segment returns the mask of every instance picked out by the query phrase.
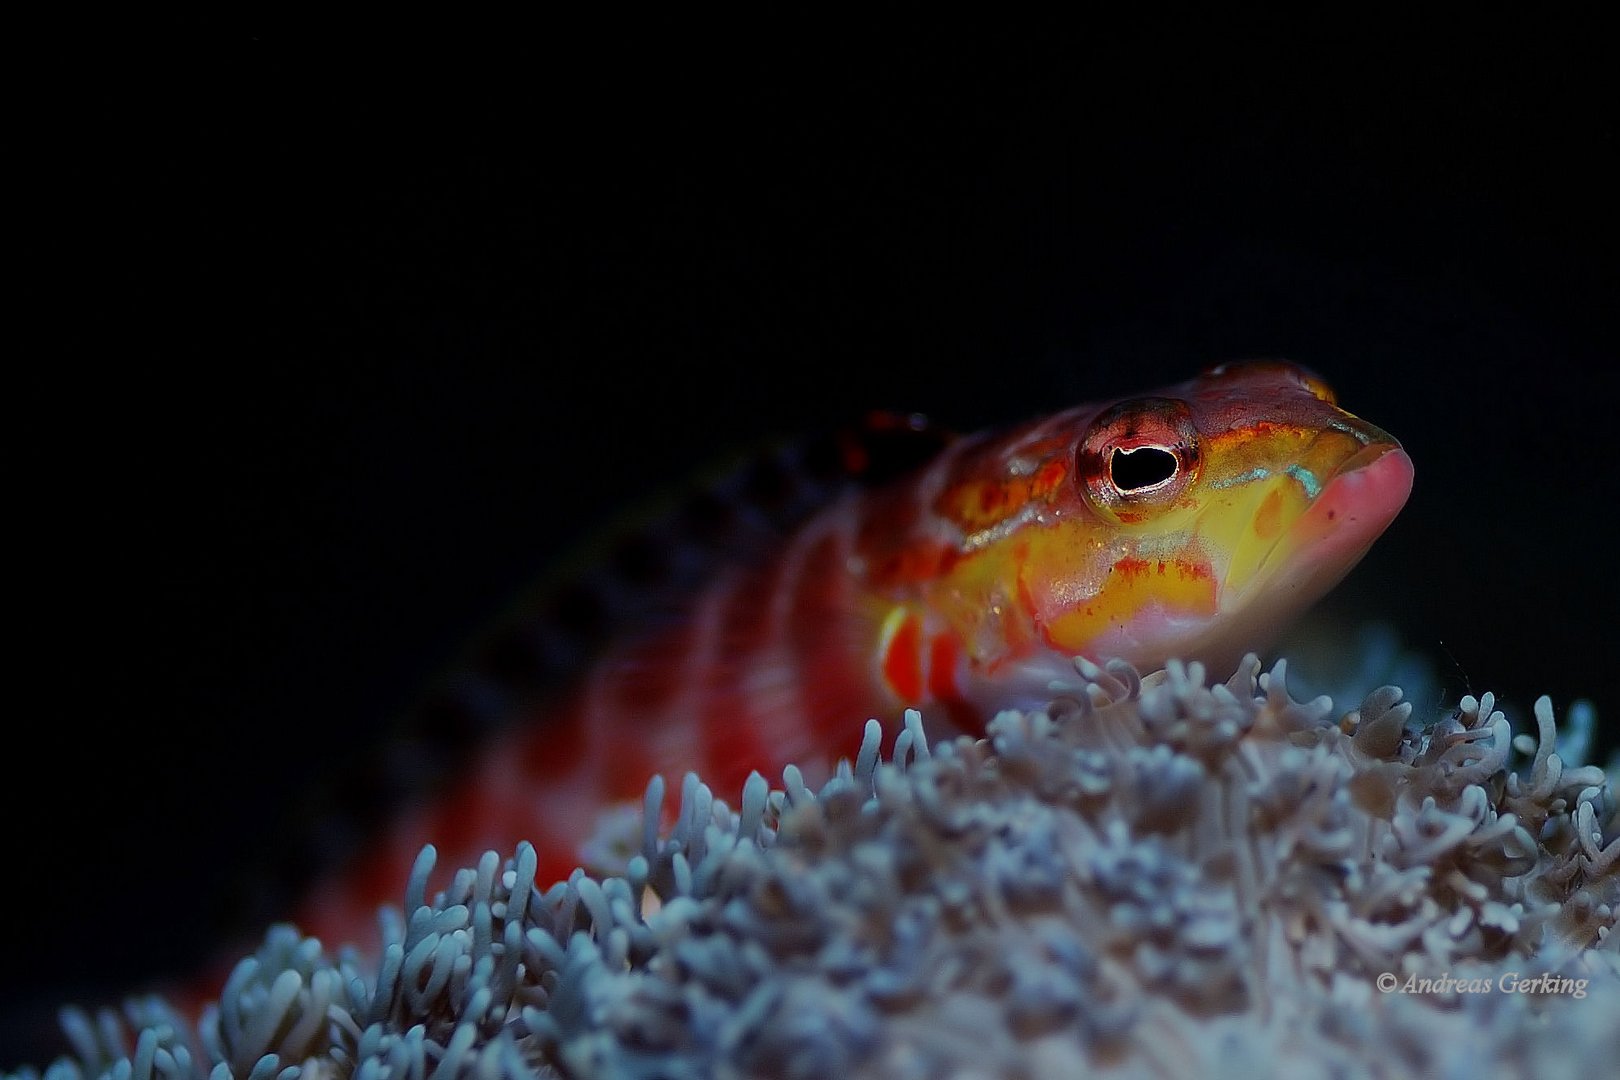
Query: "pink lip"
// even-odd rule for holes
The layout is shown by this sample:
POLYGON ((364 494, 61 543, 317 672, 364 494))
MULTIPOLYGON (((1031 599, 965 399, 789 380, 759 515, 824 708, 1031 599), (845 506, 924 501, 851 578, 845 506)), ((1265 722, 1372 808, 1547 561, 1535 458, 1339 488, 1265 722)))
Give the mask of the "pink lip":
POLYGON ((1310 548, 1313 558, 1333 563, 1343 560, 1347 570, 1395 518, 1409 497, 1415 473, 1410 457, 1399 447, 1388 443, 1371 445, 1341 467, 1296 527, 1302 547, 1310 548))

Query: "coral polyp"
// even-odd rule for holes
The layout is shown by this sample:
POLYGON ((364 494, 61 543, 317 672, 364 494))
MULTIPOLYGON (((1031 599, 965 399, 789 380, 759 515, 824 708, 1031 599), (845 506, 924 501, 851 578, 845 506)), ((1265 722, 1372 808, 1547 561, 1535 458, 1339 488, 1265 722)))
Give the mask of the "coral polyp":
POLYGON ((1560 755, 1551 703, 1541 698, 1519 743, 1489 694, 1425 720, 1389 686, 1342 714, 1328 699, 1293 700, 1282 664, 1263 674, 1252 655, 1223 683, 1180 663, 1145 678, 1125 664, 1083 664, 1047 709, 991 717, 985 739, 929 743, 915 711, 885 756, 874 721, 859 756, 813 793, 791 767, 775 791, 756 773, 733 808, 692 775, 682 782, 674 827, 657 829, 667 786, 655 780, 622 876, 538 883, 531 846, 457 870, 444 891, 427 894, 434 853, 426 849, 404 886, 405 909, 385 911, 376 962, 352 946, 335 952, 283 925, 240 965, 194 1029, 157 1000, 132 1001, 120 1015, 66 1014, 76 1058, 52 1066, 51 1077, 536 1076, 702 1076, 863 1077, 1125 1075, 1527 1075, 1555 1055, 1566 1075, 1601 1074, 1620 1056, 1620 829, 1613 772, 1560 755))

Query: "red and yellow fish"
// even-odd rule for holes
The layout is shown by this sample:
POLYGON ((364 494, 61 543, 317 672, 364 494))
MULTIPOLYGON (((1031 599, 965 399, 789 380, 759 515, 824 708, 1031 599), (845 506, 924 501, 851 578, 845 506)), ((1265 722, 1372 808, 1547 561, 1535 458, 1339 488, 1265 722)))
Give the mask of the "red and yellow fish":
MULTIPOLYGON (((1412 488, 1413 465, 1392 436, 1340 408, 1324 382, 1290 363, 1219 366, 1188 382, 1123 400, 1075 406, 1016 428, 947 440, 930 462, 889 484, 848 487, 786 536, 769 557, 720 569, 676 622, 610 647, 584 671, 568 693, 538 706, 484 752, 444 798, 405 817, 359 868, 316 889, 299 922, 329 942, 370 939, 377 905, 393 901, 421 844, 435 843, 443 866, 472 865, 487 848, 506 853, 526 838, 539 850, 542 881, 567 875, 604 808, 640 799, 652 774, 700 773, 721 795, 735 798, 751 770, 776 779, 790 762, 813 774, 856 750, 862 720, 874 715, 892 728, 905 707, 920 707, 934 732, 948 720, 968 731, 999 709, 1043 703, 1054 680, 1073 680, 1073 657, 1121 658, 1149 670, 1170 658, 1201 659, 1225 671, 1343 577, 1396 516, 1412 488)), ((862 447, 851 445, 848 466, 860 472, 862 447)))

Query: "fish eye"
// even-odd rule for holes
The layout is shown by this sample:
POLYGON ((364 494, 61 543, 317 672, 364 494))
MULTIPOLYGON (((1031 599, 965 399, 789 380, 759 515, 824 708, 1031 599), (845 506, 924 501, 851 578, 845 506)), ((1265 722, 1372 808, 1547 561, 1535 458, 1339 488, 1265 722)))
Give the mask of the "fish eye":
POLYGON ((1076 448, 1077 475, 1089 502, 1100 511, 1123 518, 1134 517, 1154 507, 1170 504, 1196 476, 1199 466, 1198 438, 1186 403, 1171 398, 1142 398, 1119 403, 1096 417, 1076 448))
POLYGON ((1110 457, 1110 468, 1113 484, 1120 492, 1126 494, 1150 488, 1173 479, 1179 466, 1178 460, 1173 450, 1158 446, 1145 446, 1130 448, 1115 446, 1110 457))

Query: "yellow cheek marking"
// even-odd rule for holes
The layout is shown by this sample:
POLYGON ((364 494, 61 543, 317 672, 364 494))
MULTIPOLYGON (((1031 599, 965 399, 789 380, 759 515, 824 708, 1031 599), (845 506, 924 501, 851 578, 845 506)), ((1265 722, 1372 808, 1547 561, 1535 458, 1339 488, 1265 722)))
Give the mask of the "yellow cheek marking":
POLYGON ((1127 623, 1151 607, 1186 614, 1213 615, 1217 605, 1217 589, 1212 570, 1207 563, 1182 559, 1146 559, 1130 557, 1118 561, 1097 594, 1045 619, 1044 636, 1051 647, 1081 653, 1087 652, 1106 632, 1127 623))
POLYGON ((1265 499, 1257 511, 1253 520, 1253 530, 1260 540, 1270 540, 1275 538, 1280 530, 1281 518, 1282 492, 1274 489, 1265 499))

